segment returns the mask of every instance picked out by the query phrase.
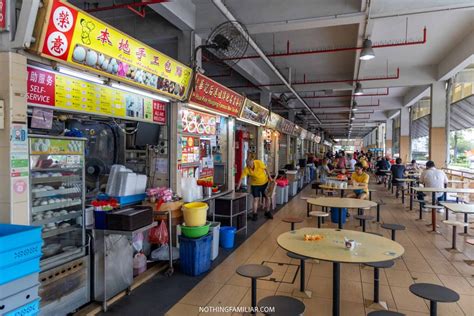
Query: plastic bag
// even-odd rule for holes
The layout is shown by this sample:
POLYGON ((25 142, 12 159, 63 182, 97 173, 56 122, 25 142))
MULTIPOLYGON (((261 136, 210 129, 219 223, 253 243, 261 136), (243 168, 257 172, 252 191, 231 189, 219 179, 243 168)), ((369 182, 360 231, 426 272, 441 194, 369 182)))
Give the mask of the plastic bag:
POLYGON ((275 192, 276 186, 276 182, 274 181, 270 181, 268 184, 266 189, 265 192, 266 197, 271 198, 275 192))
MULTIPOLYGON (((169 260, 169 246, 170 245, 166 244, 157 249, 153 250, 151 254, 151 259, 154 261, 165 261, 169 260)), ((173 260, 179 259, 179 252, 177 248, 173 247, 172 252, 173 260)))
POLYGON ((134 235, 133 238, 132 245, 136 252, 140 252, 143 248, 143 246, 144 236, 142 232, 139 233, 134 235))
POLYGON ((140 252, 136 254, 133 259, 133 275, 136 276, 146 271, 147 267, 147 259, 145 255, 141 252, 140 252))
POLYGON ((167 228, 165 222, 162 220, 158 226, 151 229, 150 232, 149 239, 150 243, 154 244, 158 244, 162 245, 163 244, 167 244, 169 240, 169 237, 167 228))

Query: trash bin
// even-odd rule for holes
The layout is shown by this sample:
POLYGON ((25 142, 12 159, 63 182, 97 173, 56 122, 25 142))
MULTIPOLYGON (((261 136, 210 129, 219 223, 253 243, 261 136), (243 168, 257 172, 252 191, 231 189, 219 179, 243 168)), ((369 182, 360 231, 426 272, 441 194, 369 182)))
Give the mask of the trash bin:
POLYGON ((285 203, 285 187, 279 186, 277 186, 276 191, 276 204, 280 204, 280 205, 285 203))
POLYGON ((289 187, 291 186, 287 185, 284 188, 284 203, 287 203, 289 199, 289 187))
POLYGON ((211 260, 215 260, 217 257, 219 253, 219 246, 220 226, 220 222, 211 222, 210 228, 212 235, 212 245, 211 256, 211 260))
POLYGON ((206 272, 210 269, 211 263, 211 249, 212 237, 209 233, 208 235, 196 239, 194 238, 189 238, 182 236, 179 237, 180 245, 180 268, 182 272, 188 275, 195 276, 199 275, 206 272))
POLYGON ((290 185, 289 192, 289 196, 295 196, 297 194, 298 190, 298 180, 291 182, 290 185))
POLYGON ((235 235, 236 231, 236 227, 226 226, 222 226, 220 229, 220 238, 219 236, 220 242, 220 246, 227 249, 230 249, 234 247, 235 235))
MULTIPOLYGON (((339 212, 338 208, 331 208, 331 221, 334 223, 339 223, 339 212)), ((342 208, 341 211, 341 217, 342 215, 341 223, 345 225, 347 213, 347 208, 342 208)))

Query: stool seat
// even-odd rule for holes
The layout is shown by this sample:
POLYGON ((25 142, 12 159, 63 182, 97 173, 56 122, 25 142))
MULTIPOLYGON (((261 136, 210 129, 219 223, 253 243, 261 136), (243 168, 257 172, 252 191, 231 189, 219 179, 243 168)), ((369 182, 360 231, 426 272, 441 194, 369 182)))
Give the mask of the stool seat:
POLYGON ((273 270, 269 267, 264 265, 258 264, 246 264, 248 265, 243 265, 238 267, 236 271, 237 273, 238 274, 244 277, 253 278, 260 278, 268 276, 272 274, 273 270))
POLYGON ((376 310, 378 311, 373 311, 368 313, 367 316, 405 316, 405 314, 393 311, 385 310, 376 310))
POLYGON ((354 218, 360 220, 371 220, 375 219, 375 217, 370 215, 355 215, 354 218))
POLYGON ((380 226, 383 228, 393 230, 405 230, 405 226, 404 225, 396 224, 385 223, 380 226))
POLYGON ((366 263, 365 265, 370 267, 382 269, 383 268, 389 268, 393 266, 394 265, 394 261, 393 260, 389 260, 387 261, 382 261, 378 262, 366 263))
POLYGON ((329 215, 330 214, 325 212, 319 211, 313 211, 309 213, 310 216, 317 217, 328 217, 329 215))
POLYGON ((474 239, 467 239, 466 242, 467 243, 471 245, 474 245, 474 239))
POLYGON ((305 306, 304 303, 297 299, 289 296, 275 295, 277 296, 269 296, 264 298, 258 302, 258 307, 262 309, 272 310, 274 311, 266 315, 280 315, 284 316, 299 315, 303 314, 305 310, 305 306))
POLYGON ((415 201, 413 202, 421 203, 425 203, 428 201, 416 199, 412 201, 415 201))
POLYGON ((293 259, 302 260, 306 260, 310 258, 305 256, 304 256, 296 254, 296 253, 291 252, 287 252, 287 256, 293 259))
POLYGON ((282 219, 283 222, 290 223, 300 223, 304 221, 304 219, 296 217, 286 217, 282 219))
POLYGON ((444 209, 444 207, 439 205, 426 205, 423 207, 430 209, 444 209))
POLYGON ((449 220, 443 220, 442 222, 447 225, 454 226, 458 226, 465 227, 469 225, 468 223, 460 222, 461 221, 449 220))
POLYGON ((417 296, 431 301, 438 302, 457 302, 460 298, 459 294, 452 290, 448 288, 436 284, 422 283, 418 283, 416 284, 412 284, 409 288, 410 292, 417 296))

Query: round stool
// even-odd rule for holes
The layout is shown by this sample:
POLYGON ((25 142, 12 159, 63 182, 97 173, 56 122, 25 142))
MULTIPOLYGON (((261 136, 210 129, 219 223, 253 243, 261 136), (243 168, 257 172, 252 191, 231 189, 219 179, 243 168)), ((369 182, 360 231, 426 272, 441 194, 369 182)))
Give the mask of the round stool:
POLYGON ((471 245, 474 245, 474 239, 467 239, 466 242, 467 243, 471 245))
POLYGON ((320 228, 321 228, 321 224, 324 223, 324 219, 329 216, 329 213, 328 213, 321 211, 313 211, 308 214, 313 217, 317 217, 317 227, 320 228))
POLYGON ((366 232, 366 221, 369 220, 369 221, 374 219, 374 217, 369 215, 357 215, 353 218, 360 220, 362 224, 362 231, 365 232, 366 232))
POLYGON ((368 313, 367 316, 405 316, 405 314, 397 312, 385 310, 376 310, 378 311, 373 311, 368 313))
POLYGON ((268 310, 272 310, 272 312, 265 313, 265 315, 269 315, 294 316, 303 314, 305 310, 305 306, 304 303, 297 299, 289 296, 275 295, 277 296, 272 296, 266 297, 259 301, 258 305, 259 309, 268 310))
POLYGON ((396 237, 395 232, 398 230, 405 230, 405 226, 404 225, 396 224, 385 223, 381 225, 381 227, 387 229, 391 230, 391 238, 394 242, 396 239, 396 237))
POLYGON ((387 305, 385 302, 381 302, 379 299, 379 280, 380 282, 379 273, 379 269, 383 269, 392 267, 394 265, 394 261, 393 260, 389 260, 389 261, 376 262, 364 264, 367 266, 375 268, 374 269, 374 279, 373 302, 382 306, 386 309, 387 309, 387 305))
POLYGON ((426 283, 416 283, 418 284, 413 284, 408 288, 413 294, 417 296, 430 301, 430 315, 433 316, 437 315, 437 302, 443 302, 447 303, 452 302, 457 302, 461 297, 454 291, 448 288, 439 285, 426 283))
POLYGON ((271 275, 274 271, 269 267, 264 265, 254 264, 246 264, 248 265, 243 265, 237 268, 236 272, 241 276, 251 278, 251 303, 254 308, 257 306, 257 279, 271 275))
POLYGON ((301 272, 300 275, 300 290, 301 292, 305 292, 305 260, 309 259, 308 257, 302 256, 291 252, 287 252, 287 256, 293 259, 301 260, 300 261, 300 268, 301 272))
POLYGON ((291 225, 291 231, 295 230, 294 227, 295 227, 295 223, 302 223, 304 220, 302 218, 292 217, 286 217, 282 219, 283 222, 290 223, 291 225))
POLYGON ((470 224, 452 220, 444 220, 443 223, 445 224, 453 227, 452 234, 452 247, 447 249, 448 250, 457 250, 456 247, 456 238, 457 228, 458 226, 463 227, 467 226, 470 224))

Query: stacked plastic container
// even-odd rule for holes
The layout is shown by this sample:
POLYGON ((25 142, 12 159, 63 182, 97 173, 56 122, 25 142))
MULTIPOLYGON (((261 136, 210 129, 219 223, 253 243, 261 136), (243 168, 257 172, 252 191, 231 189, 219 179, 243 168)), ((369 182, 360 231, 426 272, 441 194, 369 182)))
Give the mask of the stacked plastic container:
POLYGON ((41 238, 41 228, 37 227, 5 224, 0 224, 0 315, 8 316, 19 315, 26 316, 35 315, 39 314, 40 300, 38 293, 39 284, 38 279, 40 268, 41 247, 43 242, 41 238))

